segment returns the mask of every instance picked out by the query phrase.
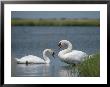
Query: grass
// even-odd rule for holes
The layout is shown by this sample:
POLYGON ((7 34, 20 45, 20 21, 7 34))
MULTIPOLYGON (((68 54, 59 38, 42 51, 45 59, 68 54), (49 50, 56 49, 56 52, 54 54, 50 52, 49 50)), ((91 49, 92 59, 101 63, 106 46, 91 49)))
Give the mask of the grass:
POLYGON ((11 21, 11 25, 14 26, 100 26, 100 20, 98 19, 12 19, 11 21))
POLYGON ((89 59, 86 60, 79 65, 78 64, 79 74, 81 77, 99 77, 100 75, 100 54, 98 53, 96 54, 89 59))

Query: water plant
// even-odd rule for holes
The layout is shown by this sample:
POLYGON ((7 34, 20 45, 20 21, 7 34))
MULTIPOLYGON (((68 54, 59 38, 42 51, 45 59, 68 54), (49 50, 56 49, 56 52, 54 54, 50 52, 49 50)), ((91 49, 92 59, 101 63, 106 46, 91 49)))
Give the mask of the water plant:
POLYGON ((95 54, 90 58, 89 58, 80 64, 78 66, 79 71, 79 75, 82 77, 99 77, 100 75, 100 54, 98 53, 96 54, 95 54))
POLYGON ((100 26, 100 20, 98 19, 12 19, 11 21, 11 25, 14 26, 100 26))

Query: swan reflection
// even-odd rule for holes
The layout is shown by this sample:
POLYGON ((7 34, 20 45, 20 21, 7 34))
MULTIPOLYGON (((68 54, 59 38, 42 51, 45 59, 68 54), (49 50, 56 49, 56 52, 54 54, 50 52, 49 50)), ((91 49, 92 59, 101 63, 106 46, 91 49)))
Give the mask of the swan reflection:
POLYGON ((57 66, 50 64, 27 64, 29 65, 23 64, 17 64, 16 68, 17 68, 16 72, 16 76, 20 76, 18 77, 23 76, 31 77, 29 76, 33 77, 31 76, 36 77, 77 77, 78 75, 78 71, 77 67, 72 67, 71 69, 71 67, 66 65, 64 66, 57 66))

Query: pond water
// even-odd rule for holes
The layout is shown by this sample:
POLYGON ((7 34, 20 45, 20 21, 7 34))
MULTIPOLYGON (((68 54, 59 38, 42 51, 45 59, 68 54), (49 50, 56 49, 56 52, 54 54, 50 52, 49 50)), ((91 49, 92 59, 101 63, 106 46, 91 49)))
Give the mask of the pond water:
POLYGON ((11 33, 11 46, 12 64, 11 75, 14 77, 27 77, 31 76, 38 77, 36 76, 43 77, 70 77, 75 76, 75 77, 79 76, 77 68, 71 69, 71 67, 67 64, 63 62, 61 62, 57 55, 60 50, 57 45, 59 41, 65 39, 71 41, 71 42, 73 45, 73 49, 80 50, 85 52, 88 54, 92 54, 98 52, 100 52, 100 27, 89 27, 75 26, 77 27, 69 26, 58 27, 40 26, 12 26, 11 33), (30 55, 34 55, 43 58, 42 55, 42 51, 47 48, 50 48, 55 50, 56 56, 55 54, 55 59, 53 58, 51 58, 51 63, 49 64, 27 64, 29 65, 23 64, 17 64, 14 62, 14 58, 20 58, 24 56, 30 55))

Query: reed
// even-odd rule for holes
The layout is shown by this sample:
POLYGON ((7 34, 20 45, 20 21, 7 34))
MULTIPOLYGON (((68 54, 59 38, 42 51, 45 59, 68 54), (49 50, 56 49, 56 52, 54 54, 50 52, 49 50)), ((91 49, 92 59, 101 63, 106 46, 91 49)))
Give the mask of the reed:
POLYGON ((100 26, 100 20, 98 19, 12 19, 11 21, 11 25, 14 26, 100 26))
POLYGON ((81 77, 99 77, 100 75, 100 55, 98 52, 97 54, 93 54, 95 55, 93 56, 89 59, 86 60, 79 65, 78 64, 79 74, 81 77))

